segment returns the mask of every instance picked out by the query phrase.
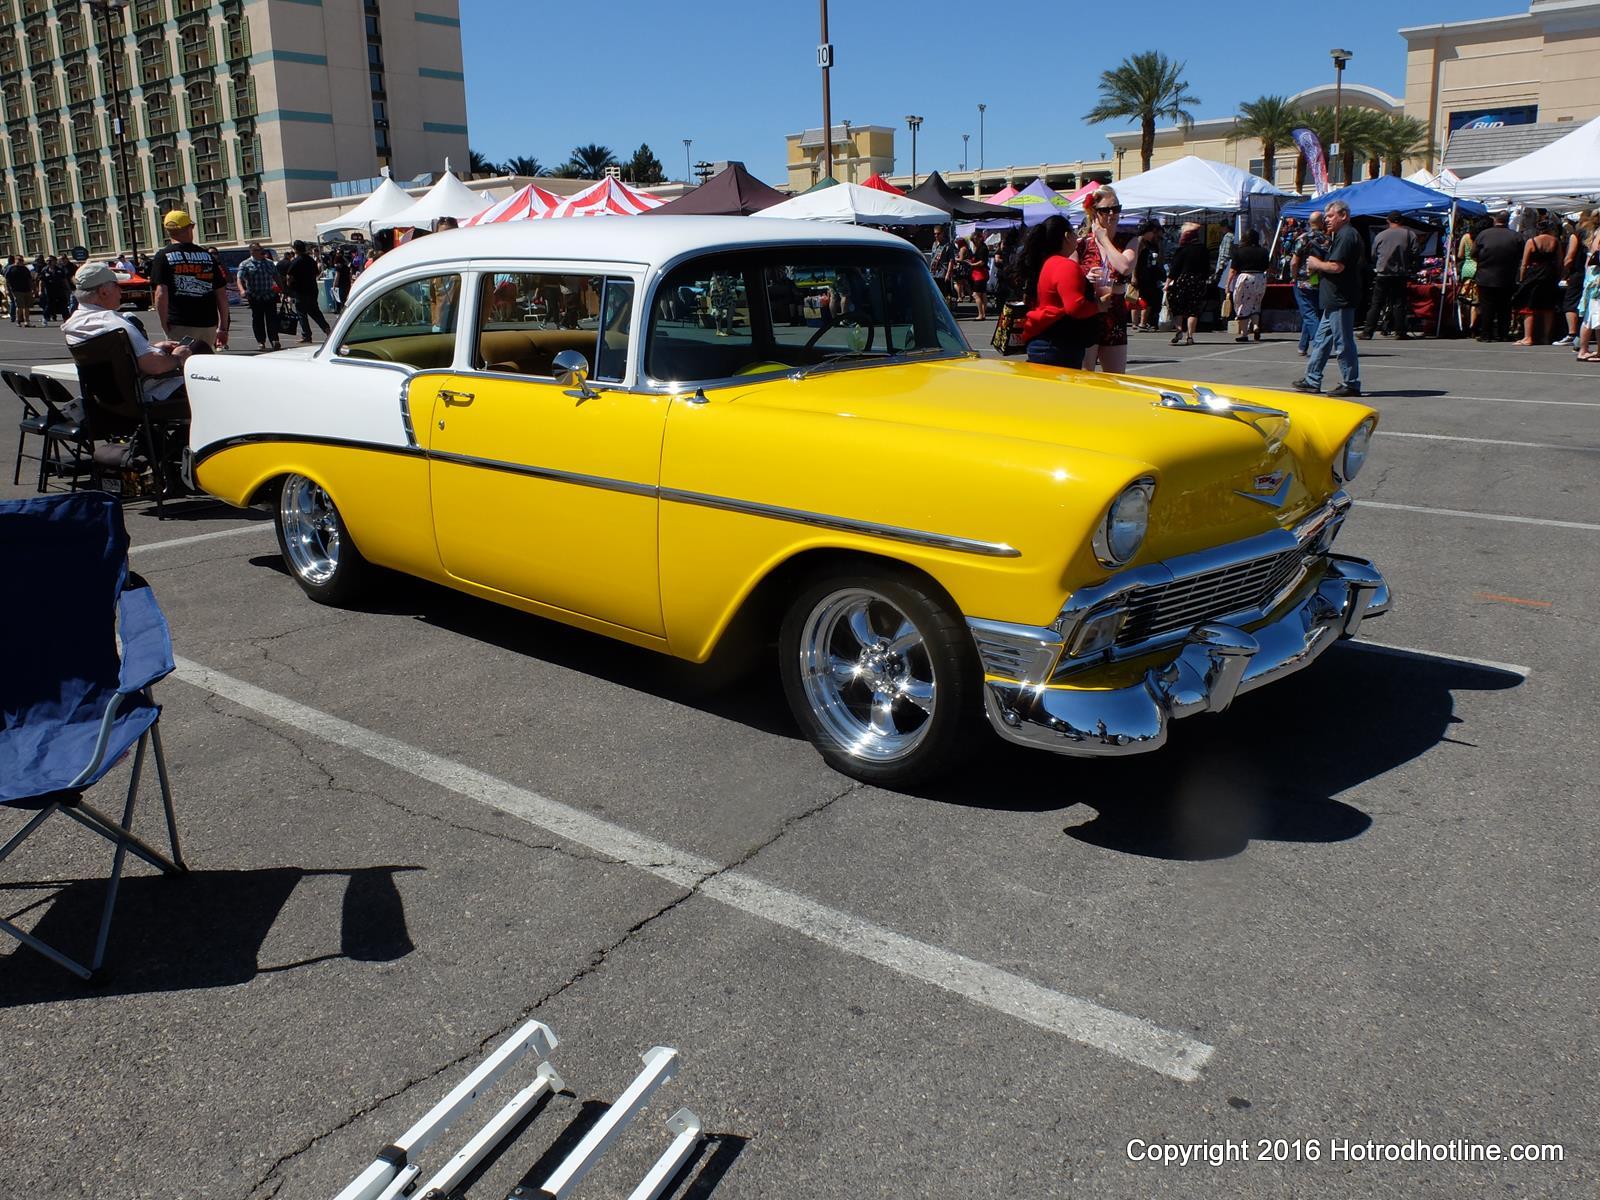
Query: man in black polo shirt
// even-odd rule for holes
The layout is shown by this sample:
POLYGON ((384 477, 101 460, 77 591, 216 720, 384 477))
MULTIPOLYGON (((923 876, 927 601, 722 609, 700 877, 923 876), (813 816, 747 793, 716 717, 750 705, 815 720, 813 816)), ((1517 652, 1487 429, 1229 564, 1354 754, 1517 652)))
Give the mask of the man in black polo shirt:
POLYGON ((1314 393, 1320 392, 1323 372, 1337 342, 1342 383, 1329 394, 1341 397, 1360 397, 1361 393, 1359 360, 1355 336, 1356 313, 1362 297, 1362 268, 1367 254, 1363 240, 1351 224, 1348 205, 1335 199, 1324 208, 1330 244, 1325 256, 1309 255, 1307 266, 1320 275, 1320 299, 1323 315, 1310 351, 1305 376, 1291 385, 1297 390, 1314 393))
POLYGON ((1518 281, 1523 251, 1523 239, 1509 228, 1509 214, 1503 211, 1495 214, 1493 226, 1479 234, 1474 240, 1474 256, 1478 263, 1476 277, 1480 311, 1477 334, 1478 341, 1509 341, 1508 326, 1512 293, 1518 281))
POLYGON ((230 314, 228 304, 226 275, 216 254, 209 248, 195 244, 193 222, 186 212, 177 210, 167 213, 162 223, 171 241, 151 258, 150 273, 156 311, 169 340, 180 341, 186 337, 215 349, 226 349, 230 314))

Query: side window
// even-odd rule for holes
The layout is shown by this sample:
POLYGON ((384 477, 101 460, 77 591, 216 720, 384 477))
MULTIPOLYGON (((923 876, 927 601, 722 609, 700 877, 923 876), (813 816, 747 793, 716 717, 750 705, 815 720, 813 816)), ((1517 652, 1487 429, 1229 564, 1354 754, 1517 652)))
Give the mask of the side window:
MULTIPOLYGON (((553 378, 553 358, 563 350, 577 350, 594 364, 598 334, 601 329, 603 280, 599 277, 541 272, 494 272, 482 276, 474 362, 478 369, 543 378, 553 378)), ((627 318, 621 323, 621 352, 626 363, 627 318)), ((595 378, 610 378, 597 370, 595 378)))
POLYGON ((629 329, 633 314, 634 284, 632 279, 609 277, 605 281, 601 313, 600 335, 594 373, 597 380, 620 382, 626 377, 629 340, 629 329))
POLYGON ((461 276, 445 275, 410 281, 389 289, 368 300, 344 334, 337 352, 341 357, 398 363, 424 369, 448 368, 454 358, 457 316, 461 291, 461 276))

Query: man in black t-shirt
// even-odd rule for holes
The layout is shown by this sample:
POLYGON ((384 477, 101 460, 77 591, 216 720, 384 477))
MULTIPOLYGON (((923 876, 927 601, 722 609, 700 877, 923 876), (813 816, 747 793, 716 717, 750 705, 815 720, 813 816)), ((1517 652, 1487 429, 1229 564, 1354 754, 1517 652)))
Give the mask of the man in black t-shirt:
POLYGON ((193 222, 186 212, 178 210, 167 213, 162 223, 171 241, 150 259, 150 280, 154 290, 154 306, 168 338, 177 342, 186 337, 215 349, 226 349, 229 318, 226 274, 217 255, 209 248, 195 244, 193 222))
POLYGON ((1358 397, 1362 394, 1355 334, 1356 313, 1362 297, 1362 269, 1366 256, 1365 244, 1350 222, 1349 207, 1344 201, 1328 202, 1324 213, 1330 242, 1325 256, 1308 255, 1307 267, 1320 275, 1319 295, 1323 316, 1309 354, 1305 376, 1292 384, 1296 390, 1320 393, 1323 372, 1337 342, 1342 383, 1329 394, 1342 397, 1358 397))
POLYGON ((315 321, 326 339, 330 329, 321 311, 318 292, 322 267, 303 240, 293 243, 294 255, 289 261, 285 271, 285 283, 298 308, 302 343, 311 343, 310 321, 315 321))

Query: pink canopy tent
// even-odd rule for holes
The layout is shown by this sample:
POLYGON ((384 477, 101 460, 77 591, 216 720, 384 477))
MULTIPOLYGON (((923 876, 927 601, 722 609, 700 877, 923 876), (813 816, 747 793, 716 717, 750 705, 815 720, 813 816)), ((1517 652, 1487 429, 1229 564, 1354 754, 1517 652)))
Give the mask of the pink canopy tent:
POLYGON ((985 202, 993 204, 1000 204, 1018 194, 1018 190, 1015 186, 1009 185, 1000 191, 989 197, 985 198, 985 202))
POLYGON ((592 187, 565 199, 547 215, 553 217, 574 217, 616 215, 633 215, 662 206, 666 202, 649 193, 630 188, 617 179, 605 178, 592 187))
POLYGON ((903 197, 907 193, 890 183, 880 174, 875 174, 862 182, 860 186, 870 188, 903 197))
POLYGON ((463 221, 463 227, 483 224, 532 219, 547 216, 560 204, 563 198, 531 183, 463 221))

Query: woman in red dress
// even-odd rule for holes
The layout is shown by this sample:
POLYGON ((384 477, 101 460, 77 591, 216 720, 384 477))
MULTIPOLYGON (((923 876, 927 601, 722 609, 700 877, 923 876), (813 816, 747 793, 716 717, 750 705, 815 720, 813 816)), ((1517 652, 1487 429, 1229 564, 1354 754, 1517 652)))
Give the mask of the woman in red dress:
POLYGON ((1078 237, 1065 217, 1052 215, 1029 232, 1018 260, 1016 288, 1024 295, 1028 309, 1023 326, 1022 336, 1030 363, 1071 368, 1081 367, 1086 348, 1095 340, 1106 303, 1092 292, 1074 255, 1078 245, 1078 237))
POLYGON ((1084 368, 1091 371, 1097 364, 1103 372, 1122 373, 1126 371, 1128 334, 1130 317, 1126 296, 1128 282, 1137 260, 1137 247, 1119 248, 1115 239, 1122 208, 1114 189, 1103 185, 1084 202, 1088 218, 1080 242, 1079 262, 1091 284, 1102 289, 1109 288, 1109 302, 1101 319, 1098 337, 1085 355, 1084 368))

